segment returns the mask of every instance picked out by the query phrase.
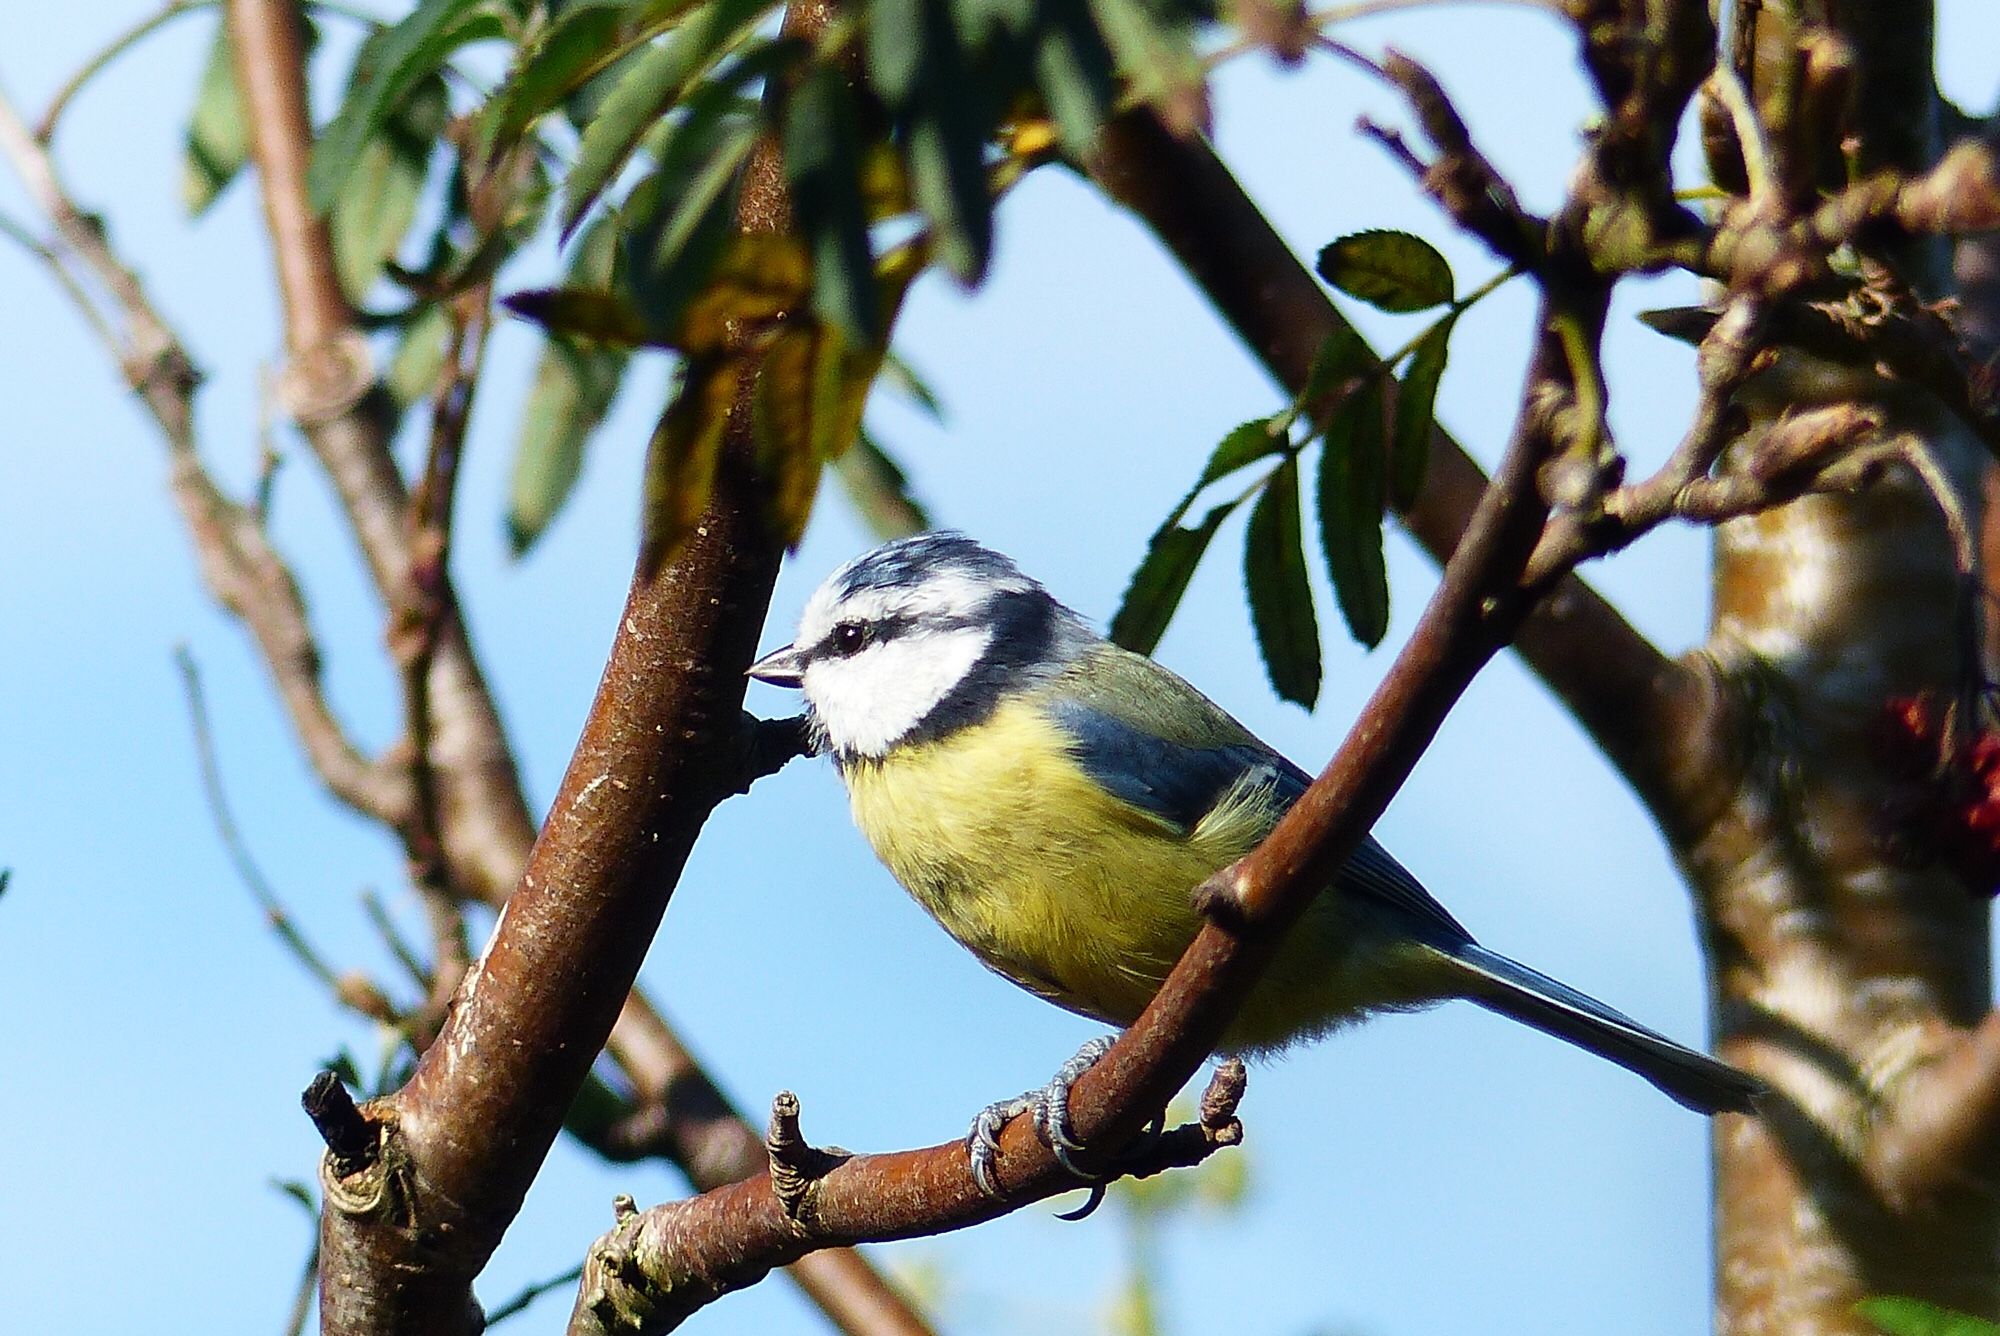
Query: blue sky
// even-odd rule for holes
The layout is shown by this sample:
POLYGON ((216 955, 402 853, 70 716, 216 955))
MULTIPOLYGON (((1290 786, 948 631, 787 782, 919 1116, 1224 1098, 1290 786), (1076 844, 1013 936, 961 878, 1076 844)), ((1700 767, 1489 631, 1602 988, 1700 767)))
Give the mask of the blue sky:
MULTIPOLYGON (((357 905, 367 886, 413 917, 395 848, 319 795, 242 635, 204 599, 165 493, 162 447, 58 292, 16 250, 0 247, 7 413, 0 425, 0 754, 0 863, 15 871, 0 907, 0 1145, 11 1147, 0 1217, 0 1307, 19 1330, 126 1328, 139 1304, 153 1328, 269 1333, 282 1321, 310 1224, 268 1181, 311 1176, 318 1146, 295 1101, 320 1061, 342 1044, 366 1058, 379 1044, 282 956, 229 869, 203 806, 171 650, 186 643, 205 673, 225 775, 249 842, 307 930, 339 963, 389 973, 357 905)), ((1679 1334, 1706 1324, 1706 1125, 1619 1071, 1462 1005, 1373 1023, 1253 1070, 1245 1111, 1253 1197, 1241 1216, 1177 1223, 1163 1241, 1177 1330, 1679 1334)), ((899 343, 949 407, 943 428, 887 404, 872 419, 938 517, 1007 551, 1092 619, 1108 618, 1149 533, 1225 430, 1278 407, 1279 397, 1140 229, 1071 177, 1046 171, 1006 202, 995 277, 976 297, 930 280, 915 293, 899 343)), ((800 1093, 810 1136, 867 1150, 954 1136, 981 1104, 1039 1081, 1093 1029, 986 974, 936 930, 881 871, 849 824, 834 775, 800 763, 717 812, 676 895, 643 977, 729 1090, 754 1111, 781 1087, 800 1093)), ((1703 1035, 1701 988, 1685 899, 1645 816, 1539 687, 1505 660, 1477 682, 1377 832, 1482 939, 1686 1039, 1703 1035)), ((601 666, 630 564, 638 459, 666 369, 642 367, 594 452, 579 496, 529 561, 508 562, 501 530, 509 437, 534 350, 529 330, 501 329, 465 466, 455 570, 536 802, 552 794, 601 666)), ((238 187, 196 226, 178 214, 178 138, 212 20, 187 18, 117 65, 71 113, 58 147, 79 198, 100 209, 211 377, 200 406, 208 457, 236 483, 254 474, 260 386, 280 346, 254 196, 238 187)), ((1217 80, 1222 151, 1301 254, 1362 227, 1409 227, 1439 241, 1467 285, 1490 272, 1351 124, 1400 114, 1386 93, 1325 62, 1289 74, 1250 58, 1217 80)), ((1587 105, 1563 34, 1521 7, 1473 6, 1354 25, 1348 37, 1368 50, 1392 42, 1431 62, 1532 207, 1556 201, 1587 105)), ((1160 656, 1305 765, 1323 763, 1429 590, 1428 564, 1393 540, 1394 630, 1377 655, 1330 638, 1328 690, 1313 715, 1274 701, 1254 654, 1237 575, 1238 521, 1197 580, 1160 656)), ((1067 1225, 1034 1208, 975 1232, 879 1250, 885 1263, 943 1272, 952 1330, 1078 1329, 1108 1293, 1122 1244, 1109 1221, 1067 1225)), ((339 708, 372 747, 394 737, 396 701, 377 647, 381 621, 304 453, 287 445, 274 523, 309 587, 339 708)), ((664 1168, 606 1168, 560 1146, 481 1287, 489 1302, 574 1263, 624 1190, 647 1202, 682 1190, 664 1168)), ((1664 280, 1623 290, 1608 342, 1614 426, 1640 468, 1661 457, 1685 419, 1691 359, 1628 316, 1696 297, 1691 282, 1664 280)), ((1529 294, 1510 287, 1464 321, 1440 409, 1474 454, 1491 459, 1513 413, 1529 294)), ((1593 575, 1667 649, 1698 643, 1705 618, 1705 539, 1662 533, 1593 575)), ((120 0, 60 26, 22 0, 0 0, 0 83, 34 109, 98 40, 148 7, 120 0)), ((1992 105, 2000 15, 1959 0, 1942 6, 1941 79, 1969 107, 1992 105)), ((766 644, 781 643, 812 584, 867 539, 831 498, 780 582, 766 644)), ((813 1317, 780 1281, 703 1313, 698 1332, 813 1330, 813 1317)), ((506 1329, 560 1330, 566 1295, 506 1329)), ((25 214, 15 182, 2 177, 0 211, 25 214)), ((788 711, 790 699, 757 687, 752 709, 788 711)), ((1364 325, 1400 343, 1407 325, 1367 316, 1364 325)))

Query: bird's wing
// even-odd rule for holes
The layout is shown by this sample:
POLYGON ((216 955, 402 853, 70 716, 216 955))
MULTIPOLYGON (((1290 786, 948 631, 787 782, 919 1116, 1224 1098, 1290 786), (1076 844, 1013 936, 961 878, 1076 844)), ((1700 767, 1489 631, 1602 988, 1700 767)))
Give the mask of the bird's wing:
MULTIPOLYGON (((1108 791, 1184 836, 1226 797, 1249 786, 1269 785, 1274 821, 1304 793, 1312 777, 1261 741, 1183 679, 1148 659, 1106 645, 1085 669, 1059 677, 1050 698, 1049 712, 1068 737, 1078 764, 1108 791)), ((1374 838, 1366 836, 1343 870, 1340 887, 1400 912, 1413 936, 1443 947, 1472 940, 1470 934, 1374 838)))
POLYGON ((1284 760, 1249 743, 1201 748, 1161 737, 1077 698, 1061 698, 1050 703, 1049 713, 1067 737, 1072 755, 1094 782, 1119 799, 1150 816, 1177 835, 1187 836, 1225 797, 1246 783, 1265 783, 1280 795, 1272 819, 1295 799, 1304 786, 1291 787, 1284 760))

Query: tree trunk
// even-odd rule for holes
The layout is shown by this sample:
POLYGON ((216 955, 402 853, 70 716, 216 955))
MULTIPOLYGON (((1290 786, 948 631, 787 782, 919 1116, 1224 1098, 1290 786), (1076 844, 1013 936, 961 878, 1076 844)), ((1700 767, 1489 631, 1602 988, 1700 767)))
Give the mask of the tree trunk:
MULTIPOLYGON (((1965 586, 1939 502, 1913 470, 1896 465, 1881 483, 1855 496, 1818 496, 1716 531, 1712 636, 1705 653, 1734 708, 1720 712, 1734 761, 1714 779, 1713 808, 1668 831, 1691 884, 1707 949, 1720 1052, 1769 1079, 1778 1093, 1759 1119, 1722 1118, 1715 1128, 1718 1329, 1728 1333, 1875 1333, 1854 1306, 1871 1295, 1906 1295, 1989 1317, 2000 1316, 2000 1209, 1985 1132, 1963 1133, 1981 1118, 1982 1096, 1949 1079, 1981 1046, 1991 987, 1987 897, 1943 862, 1924 862, 1923 832, 1898 828, 1898 774, 1886 739, 1887 701, 1928 691, 1955 700, 1978 665, 1960 602, 1965 586)), ((1930 5, 1873 0, 1831 6, 1831 19, 1854 64, 1853 134, 1846 143, 1814 143, 1809 99, 1798 98, 1805 21, 1795 3, 1768 4, 1755 21, 1755 92, 1775 139, 1801 146, 1821 185, 1837 183, 1851 165, 1917 170, 1936 159, 1939 104, 1929 67, 1933 29, 1930 5)), ((1977 533, 1984 451, 1955 418, 1861 372, 1836 373, 1835 393, 1884 403, 1890 432, 1917 437, 1977 533)), ((1935 295, 1945 279, 1940 252, 1897 254, 1902 273, 1935 295)), ((1795 407, 1803 379, 1773 372, 1795 407)))

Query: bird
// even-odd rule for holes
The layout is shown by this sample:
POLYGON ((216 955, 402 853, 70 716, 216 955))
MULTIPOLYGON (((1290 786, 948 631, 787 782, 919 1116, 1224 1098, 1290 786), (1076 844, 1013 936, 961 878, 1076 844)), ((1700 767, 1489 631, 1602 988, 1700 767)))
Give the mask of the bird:
MULTIPOLYGON (((793 642, 757 660, 750 676, 803 694, 812 749, 832 756, 859 829, 895 878, 943 928, 988 968, 1053 1004, 1115 1026, 1129 1025, 1145 1007, 1202 925, 1193 888, 1255 847, 1306 789, 1311 778, 1170 669, 1108 641, 1008 558, 961 534, 944 530, 891 541, 841 564, 806 600, 793 642)), ((1762 1085, 1752 1077, 1647 1028, 1597 1000, 1486 948, 1371 836, 1307 908, 1221 1038, 1221 1051, 1253 1055, 1281 1050, 1374 1012, 1409 1010, 1460 997, 1630 1069, 1682 1105, 1705 1114, 1752 1111, 1762 1085)), ((1110 1044, 1089 1043, 1043 1088, 983 1110, 968 1140, 978 1185, 992 1196, 998 1126, 1024 1111, 1067 1166, 1077 1171, 1067 1117, 1068 1087, 1110 1044)))

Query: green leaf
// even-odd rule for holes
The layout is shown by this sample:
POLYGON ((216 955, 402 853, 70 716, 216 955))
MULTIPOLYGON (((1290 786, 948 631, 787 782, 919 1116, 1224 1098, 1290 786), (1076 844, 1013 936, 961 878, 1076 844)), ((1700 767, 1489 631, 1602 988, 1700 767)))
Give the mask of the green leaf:
POLYGON ((1163 636, 1217 530, 1238 503, 1233 501, 1213 507, 1193 529, 1182 528, 1178 516, 1170 519, 1150 538, 1147 551, 1131 580, 1109 628, 1109 639, 1134 653, 1151 654, 1163 636))
POLYGON ((699 521, 711 494, 723 435, 742 369, 733 357, 704 355, 686 358, 677 372, 674 394, 649 445, 645 467, 640 568, 648 575, 655 574, 679 549, 699 521))
POLYGON ((837 356, 838 338, 829 328, 810 320, 795 322, 773 341, 759 370, 753 393, 753 430, 760 473, 764 477, 765 516, 769 531, 789 550, 796 547, 811 514, 825 457, 816 446, 818 438, 832 430, 822 415, 829 406, 818 385, 837 356))
POLYGON ((729 51, 753 35, 767 8, 767 0, 709 0, 690 12, 678 28, 635 60, 591 121, 583 127, 575 164, 564 183, 559 227, 567 234, 615 179, 657 121, 686 96, 697 80, 729 51))
POLYGON ((834 469, 858 515, 878 540, 885 541, 925 531, 933 527, 929 513, 910 493, 906 473, 870 434, 863 430, 852 448, 835 460, 834 469))
POLYGON ((1082 0, 1046 0, 1041 15, 1041 27, 1034 55, 1035 76, 1052 119, 1066 149, 1078 156, 1088 152, 1103 121, 1110 115, 1117 92, 1115 60, 1082 0))
POLYGON ((183 205, 191 216, 201 215, 247 162, 248 142, 241 100, 234 76, 233 51, 227 24, 218 22, 185 136, 182 188, 183 205))
POLYGON ((1391 460, 1391 500, 1397 511, 1408 510, 1417 500, 1423 484, 1429 454, 1438 386, 1447 362, 1448 344, 1457 317, 1454 313, 1439 321, 1419 342, 1401 380, 1394 413, 1391 460))
MULTIPOLYGON (((988 55, 995 43, 1031 35, 1039 18, 1040 0, 945 0, 953 26, 964 49, 988 55)), ((1016 67, 1009 65, 1009 77, 1013 76, 1016 67)))
POLYGON ((1270 419, 1257 419, 1240 425, 1227 434, 1210 455, 1200 476, 1168 516, 1165 526, 1176 525, 1182 520, 1205 488, 1243 467, 1289 447, 1289 438, 1284 429, 1270 419))
POLYGON ((557 336, 546 341, 517 439, 506 526, 514 556, 524 555, 567 501, 581 472, 585 446, 615 398, 628 357, 624 350, 557 336))
POLYGON ((885 355, 879 378, 919 408, 933 422, 942 426, 945 422, 945 412, 941 401, 925 379, 903 358, 892 352, 885 355))
POLYGON ((2000 1325, 1966 1314, 1952 1311, 1912 1298, 1893 1296, 1864 1299, 1855 1310, 1889 1336, 2000 1336, 2000 1325))
POLYGON ((342 288, 351 302, 360 305, 390 259, 395 256, 415 216, 429 172, 432 151, 450 113, 442 79, 433 76, 421 81, 362 149, 327 219, 342 288))
POLYGON ((1349 325, 1341 322, 1322 342, 1311 363, 1304 388, 1287 408, 1272 419, 1273 431, 1286 432, 1300 415, 1312 410, 1315 419, 1324 419, 1328 401, 1351 380, 1372 373, 1376 368, 1373 355, 1358 333, 1349 325))
POLYGON ((1321 249, 1316 270, 1333 287, 1390 313, 1405 313, 1428 309, 1451 301, 1455 292, 1452 271, 1443 256, 1425 240, 1401 231, 1375 230, 1342 237, 1321 249))
POLYGON ((311 1190, 303 1181, 295 1179, 273 1179, 268 1180, 270 1187, 297 1202, 316 1223, 318 1218, 319 1206, 311 1190))
POLYGON ((927 35, 931 28, 936 0, 874 0, 867 10, 865 54, 870 85, 892 111, 906 107, 913 95, 924 63, 927 35))
MULTIPOLYGON (((248 140, 243 108, 235 79, 233 49, 226 23, 217 23, 185 135, 181 189, 183 204, 191 217, 200 217, 239 172, 248 159, 248 140)), ((298 14, 304 52, 310 55, 318 45, 318 27, 301 9, 298 14)))
POLYGON ((1344 403, 1325 433, 1318 480, 1318 506, 1322 544, 1339 605, 1354 639, 1371 648, 1380 643, 1387 629, 1389 596, 1383 548, 1382 511, 1384 455, 1382 386, 1373 378, 1344 403))
POLYGON ((681 309, 676 319, 664 329, 654 327, 657 340, 691 354, 721 351, 729 345, 733 330, 747 323, 754 325, 800 312, 810 293, 810 265, 801 242, 787 233, 739 233, 728 231, 704 280, 681 309))
POLYGON ((1286 432, 1275 428, 1269 419, 1258 419, 1242 424, 1227 434, 1212 453, 1188 498, 1189 504, 1200 490, 1247 465, 1284 450, 1290 444, 1286 432))
POLYGON ((402 104, 421 79, 436 73, 455 50, 473 41, 504 36, 499 19, 486 8, 486 0, 423 0, 406 19, 366 40, 357 56, 355 75, 340 110, 316 142, 307 176, 310 202, 323 215, 336 203, 363 154, 392 110, 402 104))
POLYGON ((942 261, 963 286, 974 286, 983 278, 992 250, 991 203, 984 170, 984 130, 954 108, 934 106, 910 128, 907 142, 913 199, 935 228, 942 261))
MULTIPOLYGON (((612 405, 630 357, 622 346, 557 333, 546 340, 516 444, 507 528, 514 556, 522 556, 544 531, 571 494, 581 471, 585 447, 612 405)), ((616 244, 615 225, 602 218, 583 233, 568 278, 581 287, 612 285, 616 244)))
POLYGON ((813 259, 813 308, 857 344, 874 345, 882 340, 882 320, 866 214, 860 184, 862 144, 854 96, 841 74, 830 65, 816 64, 794 89, 787 105, 783 144, 785 169, 791 184, 793 213, 813 259))
POLYGON ((1659 333, 1690 345, 1699 346, 1718 321, 1720 312, 1710 308, 1694 306, 1668 308, 1638 312, 1637 320, 1659 333))
POLYGON ((385 388, 399 408, 404 409, 430 395, 436 387, 443 363, 451 324, 443 302, 433 302, 425 305, 405 323, 394 356, 384 377, 385 388))
POLYGON ((626 243, 632 294, 650 329, 669 330, 704 284, 732 234, 738 170, 757 140, 757 126, 741 119, 712 123, 706 135, 691 125, 675 137, 655 174, 635 188, 626 206, 628 233, 626 243))
POLYGON ((992 122, 983 91, 941 6, 933 4, 924 8, 923 63, 904 127, 904 143, 913 202, 932 224, 942 262, 963 285, 974 286, 983 278, 992 248, 992 204, 985 167, 985 149, 992 122))
POLYGON ((1267 418, 1241 424, 1225 436, 1206 461, 1202 473, 1156 531, 1111 623, 1110 638, 1137 653, 1150 654, 1162 637, 1219 525, 1241 502, 1241 498, 1213 507, 1193 529, 1183 528, 1181 522, 1206 487, 1256 461, 1289 448, 1289 438, 1267 418))
POLYGON ((590 76, 604 67, 626 29, 625 5, 571 4, 553 19, 531 44, 521 47, 506 81, 480 112, 480 142, 488 149, 514 141, 538 118, 550 111, 589 80, 590 76))
POLYGON ((1316 703, 1322 676, 1319 634, 1304 554, 1300 504, 1299 470, 1296 458, 1289 458, 1272 473, 1253 508, 1247 531, 1244 568, 1253 626, 1272 686, 1279 696, 1309 709, 1316 703))

